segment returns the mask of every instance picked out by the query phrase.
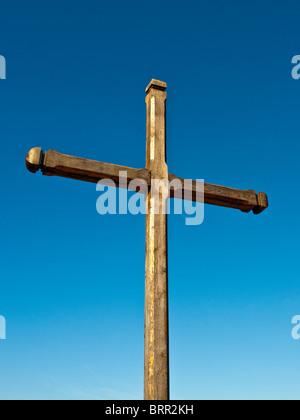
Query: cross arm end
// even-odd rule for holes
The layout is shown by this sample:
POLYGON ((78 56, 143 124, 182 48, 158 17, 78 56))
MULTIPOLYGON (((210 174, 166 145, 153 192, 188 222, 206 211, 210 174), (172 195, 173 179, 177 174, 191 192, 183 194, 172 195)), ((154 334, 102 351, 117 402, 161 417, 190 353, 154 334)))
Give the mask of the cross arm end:
POLYGON ((30 172, 35 173, 41 169, 42 168, 43 158, 43 153, 41 148, 40 147, 36 147, 36 148, 31 149, 28 153, 26 157, 26 166, 27 168, 30 172))
POLYGON ((253 209, 253 213, 255 214, 259 214, 261 213, 269 207, 267 195, 263 192, 259 192, 257 195, 257 201, 258 205, 253 209))

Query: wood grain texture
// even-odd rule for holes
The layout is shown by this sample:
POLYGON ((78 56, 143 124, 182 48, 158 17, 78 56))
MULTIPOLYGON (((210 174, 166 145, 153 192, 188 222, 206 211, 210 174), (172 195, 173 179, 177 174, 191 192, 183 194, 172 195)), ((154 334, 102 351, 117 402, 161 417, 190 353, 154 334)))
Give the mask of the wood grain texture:
MULTIPOLYGON (((168 288, 168 266, 167 243, 167 215, 162 212, 167 200, 162 194, 154 193, 152 184, 147 200, 148 213, 146 217, 146 252, 145 301, 145 352, 144 375, 144 400, 169 400, 169 359, 168 288), (156 215, 155 207, 159 205, 159 211, 156 215), (155 196, 157 201, 153 200, 155 196)), ((152 180, 168 179, 168 170, 166 162, 166 131, 165 124, 166 118, 165 103, 167 95, 164 91, 166 85, 161 82, 152 81, 148 87, 146 100, 147 108, 147 146, 146 167, 151 173, 152 180)))
MULTIPOLYGON (((263 203, 259 204, 257 195, 254 190, 243 190, 225 187, 208 183, 204 183, 204 202, 208 204, 236 209, 240 210, 247 213, 251 211, 257 210, 259 205, 261 210, 262 211, 269 206, 263 207, 267 204, 267 200, 263 203)), ((174 175, 169 174, 169 181, 171 182, 178 178, 182 186, 182 191, 171 189, 170 194, 172 198, 181 198, 182 193, 185 200, 197 201, 196 188, 196 181, 192 180, 192 187, 187 188, 185 187, 183 178, 179 178, 174 175)))
MULTIPOLYGON (((168 257, 167 234, 167 215, 162 211, 166 206, 167 198, 182 198, 186 200, 195 201, 202 199, 197 194, 197 181, 192 181, 187 185, 184 179, 168 173, 168 168, 166 162, 166 111, 165 104, 167 96, 166 91, 166 83, 153 79, 146 88, 147 120, 147 145, 146 168, 138 169, 106 163, 62 154, 53 150, 43 153, 41 148, 35 148, 29 151, 26 158, 26 166, 29 171, 34 173, 40 170, 47 176, 56 176, 94 183, 98 183, 101 179, 105 185, 105 180, 114 181, 116 186, 121 188, 136 189, 130 183, 138 179, 144 181, 148 187, 146 194, 147 199, 146 232, 145 320, 145 357, 144 380, 144 394, 146 400, 168 400, 170 396, 169 381, 169 333, 168 310, 168 257), (153 180, 161 181, 166 179, 173 184, 175 180, 178 187, 159 192, 155 191, 153 180), (158 206, 160 212, 156 212, 158 206)), ((255 214, 259 214, 268 207, 268 199, 265 193, 261 192, 257 194, 252 190, 243 190, 204 183, 204 203, 212 205, 237 209, 247 213, 251 211, 255 214)))
POLYGON ((255 214, 259 214, 263 212, 264 210, 268 208, 269 204, 268 202, 268 198, 266 194, 263 192, 261 192, 257 194, 257 207, 253 209, 253 213, 255 214))
MULTIPOLYGON (((163 161, 158 161, 150 165, 150 155, 153 151, 149 143, 147 160, 149 168, 138 169, 66 155, 50 150, 43 154, 41 148, 34 148, 27 154, 26 161, 26 166, 29 171, 34 173, 41 169, 44 175, 51 176, 57 176, 94 183, 98 183, 100 180, 109 179, 114 181, 117 187, 128 188, 130 182, 136 179, 141 179, 147 183, 150 190, 152 179, 158 179, 156 165, 164 165, 163 161), (127 179, 120 177, 121 172, 127 172, 127 179)), ((237 209, 247 213, 251 211, 258 215, 268 207, 268 199, 265 193, 261 192, 257 194, 252 190, 244 190, 232 188, 206 183, 204 183, 204 202, 207 204, 237 209)), ((170 191, 170 198, 183 198, 186 200, 197 201, 196 186, 196 180, 192 181, 192 187, 185 187, 185 180, 174 175, 168 174, 169 183, 179 179, 182 190, 172 188, 170 191)))
POLYGON ((130 182, 137 179, 142 179, 149 185, 151 180, 150 175, 150 171, 146 169, 138 169, 95 161, 87 159, 64 155, 52 150, 50 150, 45 153, 42 169, 43 174, 49 176, 57 176, 89 182, 93 183, 97 183, 101 180, 108 179, 114 181, 117 187, 128 188, 130 182), (127 173, 127 177, 120 177, 120 174, 125 172, 127 173))
POLYGON ((40 147, 36 147, 36 148, 31 149, 28 153, 26 157, 25 163, 27 168, 30 172, 35 173, 41 169, 42 162, 43 156, 42 150, 40 147))

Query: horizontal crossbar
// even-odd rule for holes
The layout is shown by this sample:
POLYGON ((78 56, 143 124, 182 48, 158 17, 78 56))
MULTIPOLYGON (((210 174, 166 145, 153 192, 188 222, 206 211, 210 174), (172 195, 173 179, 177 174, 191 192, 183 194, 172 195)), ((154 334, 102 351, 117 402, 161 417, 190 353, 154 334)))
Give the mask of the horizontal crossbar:
MULTIPOLYGON (((34 173, 40 170, 47 176, 56 176, 79 180, 93 183, 97 183, 101 180, 109 179, 113 181, 117 187, 128 188, 131 181, 140 179, 146 182, 149 188, 151 185, 151 172, 146 169, 137 169, 76 157, 65 155, 52 150, 48 151, 44 154, 40 148, 34 148, 28 154, 26 158, 26 165, 28 170, 34 173), (126 172, 126 177, 119 176, 121 172, 126 172)), ((265 193, 256 194, 254 190, 242 190, 204 183, 204 202, 208 204, 237 209, 246 212, 252 211, 256 214, 260 213, 268 207, 268 201, 265 193)), ((178 187, 181 183, 181 188, 177 187, 170 190, 170 198, 183 198, 186 200, 197 201, 197 182, 193 180, 187 188, 183 178, 179 178, 169 173, 169 181, 179 180, 178 187)))

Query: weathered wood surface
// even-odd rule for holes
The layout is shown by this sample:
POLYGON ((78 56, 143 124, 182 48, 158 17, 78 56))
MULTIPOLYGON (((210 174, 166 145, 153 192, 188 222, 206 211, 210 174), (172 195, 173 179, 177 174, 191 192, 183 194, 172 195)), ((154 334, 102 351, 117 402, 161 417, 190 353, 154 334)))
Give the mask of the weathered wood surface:
POLYGON ((35 173, 41 169, 42 169, 43 165, 43 153, 41 148, 40 147, 36 147, 36 148, 31 149, 28 153, 26 157, 26 166, 29 171, 33 173, 35 173))
MULTIPOLYGON (((26 158, 26 165, 29 171, 36 172, 41 169, 44 175, 51 176, 57 176, 94 183, 98 183, 99 180, 110 179, 114 181, 117 187, 128 188, 129 183, 136 179, 141 179, 146 182, 150 189, 151 183, 151 179, 157 179, 154 168, 150 169, 136 169, 123 166, 110 164, 72 156, 61 154, 55 151, 50 150, 43 154, 41 148, 34 148, 28 154, 26 158), (119 178, 120 172, 127 172, 127 179, 119 178)), ((256 214, 260 213, 268 207, 268 200, 265 193, 256 194, 254 190, 242 190, 204 183, 204 202, 208 204, 237 209, 246 212, 252 211, 256 214)), ((196 201, 196 181, 192 181, 192 188, 184 188, 184 179, 168 173, 169 181, 179 180, 183 190, 178 190, 170 189, 170 198, 182 198, 192 201, 196 201)))
MULTIPOLYGON (((219 206, 237 209, 247 213, 252 211, 256 214, 260 213, 268 207, 268 201, 265 193, 256 194, 254 190, 244 190, 225 187, 208 183, 204 183, 204 203, 219 206)), ((182 186, 182 190, 170 189, 170 196, 173 198, 183 198, 186 200, 197 201, 197 183, 193 179, 191 188, 184 187, 184 179, 176 177, 175 175, 169 174, 169 181, 179 180, 182 186)))
MULTIPOLYGON (((162 194, 156 195, 152 186, 149 191, 147 202, 148 211, 146 217, 146 267, 145 286, 146 290, 145 297, 145 352, 144 375, 144 400, 169 400, 169 353, 168 297, 168 266, 167 243, 167 216, 163 209, 166 203, 166 199, 162 194), (159 206, 159 215, 155 210, 155 206, 159 206)), ((165 133, 166 113, 165 104, 167 95, 165 91, 166 84, 153 80, 146 89, 147 119, 147 146, 146 167, 151 173, 151 177, 157 180, 168 179, 168 170, 166 162, 166 140, 165 133)))
POLYGON ((35 148, 30 151, 27 156, 26 161, 27 168, 32 172, 36 172, 40 168, 45 176, 57 176, 94 183, 98 183, 100 180, 109 179, 114 181, 117 187, 128 188, 128 184, 132 181, 138 179, 143 179, 149 186, 151 181, 150 175, 150 171, 146 169, 136 169, 128 167, 100 162, 82 158, 61 154, 54 150, 50 150, 43 154, 40 148, 35 148), (126 178, 120 175, 122 172, 127 174, 126 178))
MULTIPOLYGON (((136 169, 61 154, 52 150, 43 153, 41 148, 34 148, 27 154, 26 161, 27 170, 34 173, 40 170, 47 176, 57 176, 95 183, 106 179, 113 180, 118 187, 129 188, 130 182, 139 179, 145 181, 148 186, 146 225, 146 284, 145 307, 145 400, 169 400, 169 353, 168 312, 168 266, 167 243, 167 216, 161 212, 166 203, 166 197, 181 198, 197 202, 197 184, 194 180, 188 186, 184 184, 184 180, 168 173, 168 168, 166 163, 165 130, 165 119, 166 84, 153 79, 146 90, 147 116, 147 147, 146 168, 136 169), (171 182, 177 179, 177 188, 169 190, 167 195, 160 193, 158 201, 160 211, 158 215, 154 210, 155 204, 152 199, 154 195, 152 181, 166 179, 171 182), (120 176, 120 172, 126 172, 126 177, 120 176)), ((204 202, 208 204, 237 209, 246 212, 260 213, 268 207, 268 200, 266 194, 262 192, 257 194, 252 190, 242 190, 204 183, 204 202)))
POLYGON ((268 203, 268 199, 267 195, 263 192, 261 192, 257 194, 257 200, 258 204, 257 207, 254 208, 253 211, 254 214, 258 214, 262 213, 265 209, 267 209, 269 205, 268 203))

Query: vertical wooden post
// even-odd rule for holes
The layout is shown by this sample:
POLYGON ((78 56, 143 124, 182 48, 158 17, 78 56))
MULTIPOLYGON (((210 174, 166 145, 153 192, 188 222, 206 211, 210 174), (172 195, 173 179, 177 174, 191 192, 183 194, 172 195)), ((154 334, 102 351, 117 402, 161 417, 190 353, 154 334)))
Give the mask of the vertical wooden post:
MULTIPOLYGON (((145 334, 145 373, 144 394, 145 400, 169 400, 169 336, 168 313, 168 266, 167 243, 167 215, 162 212, 166 200, 161 192, 158 199, 159 203, 153 203, 154 193, 152 186, 149 193, 147 202, 146 229, 146 255, 145 334), (155 211, 155 207, 159 204, 159 213, 155 211)), ((146 168, 151 171, 151 180, 168 180, 168 168, 166 162, 166 111, 165 104, 167 96, 166 91, 167 84, 153 79, 146 90, 147 118, 147 149, 146 168)))

